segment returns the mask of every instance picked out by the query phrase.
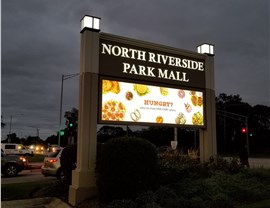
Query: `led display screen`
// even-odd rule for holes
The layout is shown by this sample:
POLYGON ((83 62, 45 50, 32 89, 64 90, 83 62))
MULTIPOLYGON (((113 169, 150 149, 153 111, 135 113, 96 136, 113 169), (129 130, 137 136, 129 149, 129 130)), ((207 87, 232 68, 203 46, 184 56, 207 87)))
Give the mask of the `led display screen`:
POLYGON ((203 92, 199 91, 194 91, 182 89, 170 88, 143 84, 123 82, 105 79, 101 79, 101 99, 100 122, 103 123, 119 123, 146 124, 168 124, 175 125, 204 126, 204 101, 203 92))

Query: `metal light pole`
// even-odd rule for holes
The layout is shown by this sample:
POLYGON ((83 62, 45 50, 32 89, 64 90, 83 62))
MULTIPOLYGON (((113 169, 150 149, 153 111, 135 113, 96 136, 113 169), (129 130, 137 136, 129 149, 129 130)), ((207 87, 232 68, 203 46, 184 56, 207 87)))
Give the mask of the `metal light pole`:
POLYGON ((63 96, 63 86, 64 80, 66 80, 74 77, 79 75, 79 73, 74 74, 64 75, 62 73, 61 86, 61 90, 60 105, 60 111, 59 122, 58 137, 58 146, 60 146, 61 135, 60 134, 61 128, 62 116, 62 112, 63 96))
MULTIPOLYGON (((10 119, 9 130, 8 143, 12 142, 11 141, 11 134, 12 124, 12 120, 14 115, 11 115, 10 114, 10 119)), ((19 115, 23 116, 25 114, 15 114, 15 115, 19 115)))

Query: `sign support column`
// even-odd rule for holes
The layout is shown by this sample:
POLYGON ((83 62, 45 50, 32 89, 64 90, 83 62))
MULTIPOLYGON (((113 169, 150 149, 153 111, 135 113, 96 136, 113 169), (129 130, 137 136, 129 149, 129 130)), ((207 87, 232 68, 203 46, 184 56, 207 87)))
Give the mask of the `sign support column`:
POLYGON ((97 120, 98 98, 98 79, 99 45, 99 30, 86 29, 81 31, 81 50, 80 67, 79 108, 78 127, 77 168, 72 173, 72 183, 69 189, 69 204, 75 205, 92 196, 97 194, 95 171, 96 160, 97 138, 96 132, 97 130, 97 120))
POLYGON ((206 89, 205 98, 206 102, 205 104, 206 106, 205 111, 207 127, 206 129, 200 129, 199 133, 200 143, 200 161, 203 162, 208 161, 211 156, 215 156, 217 155, 216 134, 216 114, 215 93, 215 87, 214 66, 214 59, 213 55, 206 55, 205 63, 206 77, 206 89))

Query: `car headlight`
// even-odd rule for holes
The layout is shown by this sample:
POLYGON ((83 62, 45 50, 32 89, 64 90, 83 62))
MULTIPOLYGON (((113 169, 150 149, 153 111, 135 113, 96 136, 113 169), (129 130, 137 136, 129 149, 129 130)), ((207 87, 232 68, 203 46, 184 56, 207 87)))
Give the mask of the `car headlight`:
POLYGON ((27 158, 22 157, 18 158, 24 162, 28 161, 25 159, 27 158))

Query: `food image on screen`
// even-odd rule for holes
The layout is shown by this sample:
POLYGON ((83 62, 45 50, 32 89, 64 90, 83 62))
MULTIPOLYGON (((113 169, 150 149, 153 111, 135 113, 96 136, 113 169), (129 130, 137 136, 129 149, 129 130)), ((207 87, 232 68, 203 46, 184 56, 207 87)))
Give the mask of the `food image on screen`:
POLYGON ((161 87, 160 86, 160 91, 161 95, 166 96, 170 93, 169 92, 167 88, 161 87))
POLYGON ((133 93, 129 91, 125 94, 127 95, 125 96, 127 100, 132 100, 133 98, 133 93))
POLYGON ((203 104, 203 98, 198 96, 198 106, 202 106, 203 104))
POLYGON ((123 124, 146 125, 150 124, 155 125, 165 125, 196 126, 205 127, 204 114, 204 91, 183 89, 177 87, 173 88, 168 86, 157 86, 133 82, 128 82, 112 80, 108 78, 100 79, 100 93, 99 122, 106 124, 114 124, 119 125, 123 124))
POLYGON ((180 98, 184 98, 185 96, 185 91, 183 90, 178 90, 178 95, 180 98))
POLYGON ((102 120, 117 121, 123 121, 125 116, 126 110, 126 108, 122 102, 119 102, 114 100, 110 100, 106 102, 105 102, 103 106, 102 107, 102 120))
POLYGON ((190 113, 192 110, 192 106, 188 103, 183 104, 185 105, 185 108, 188 113, 190 113))
POLYGON ((203 123, 203 115, 199 112, 195 113, 194 114, 192 117, 192 123, 195 125, 202 125, 203 123))
POLYGON ((194 106, 202 106, 203 104, 203 98, 201 96, 197 96, 196 93, 191 93, 191 101, 194 106))
POLYGON ((175 123, 178 124, 185 124, 186 122, 186 118, 184 114, 183 113, 179 113, 175 119, 175 123))
POLYGON ((104 94, 110 92, 110 91, 112 87, 112 81, 106 80, 102 80, 102 93, 104 94))
POLYGON ((121 93, 120 92, 120 87, 119 82, 115 81, 106 80, 102 80, 102 93, 105 94, 111 92, 117 94, 121 93))
POLYGON ((156 119, 156 123, 163 123, 163 117, 161 116, 157 116, 156 119))
POLYGON ((143 96, 149 93, 150 92, 148 86, 147 85, 139 84, 134 84, 134 91, 136 91, 139 96, 143 96))
POLYGON ((141 117, 140 111, 137 109, 134 110, 134 111, 130 113, 130 116, 133 121, 138 121, 141 117))

